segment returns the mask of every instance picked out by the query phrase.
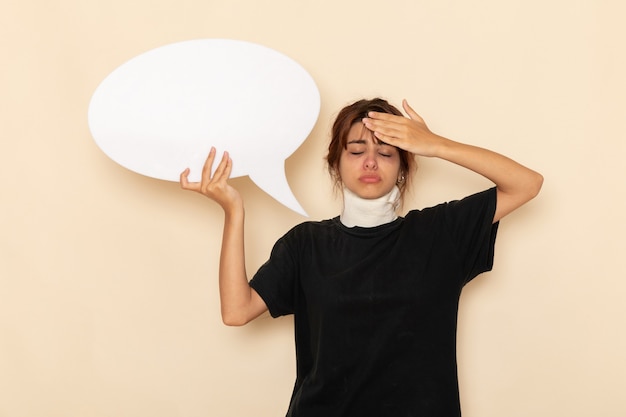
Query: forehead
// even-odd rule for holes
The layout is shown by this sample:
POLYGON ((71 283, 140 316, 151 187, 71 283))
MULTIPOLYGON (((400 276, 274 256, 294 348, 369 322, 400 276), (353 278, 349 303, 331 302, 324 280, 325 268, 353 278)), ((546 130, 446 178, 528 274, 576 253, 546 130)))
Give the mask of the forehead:
POLYGON ((363 144, 372 143, 376 145, 381 146, 395 148, 395 147, 384 142, 377 138, 372 131, 366 128, 364 124, 360 122, 355 122, 351 127, 343 141, 343 148, 346 149, 348 145, 353 144, 363 144))
POLYGON ((368 129, 360 122, 356 122, 351 126, 345 139, 344 146, 353 141, 362 139, 368 141, 373 141, 379 143, 379 140, 375 138, 373 132, 368 129))

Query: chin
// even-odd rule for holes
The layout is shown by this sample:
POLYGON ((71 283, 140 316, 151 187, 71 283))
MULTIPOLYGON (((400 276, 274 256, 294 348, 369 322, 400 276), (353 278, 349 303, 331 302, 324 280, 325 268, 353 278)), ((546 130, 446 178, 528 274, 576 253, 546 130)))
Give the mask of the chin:
POLYGON ((393 188, 394 184, 390 186, 385 186, 380 183, 372 184, 362 184, 362 183, 346 185, 344 182, 343 187, 347 188, 354 194, 363 199, 376 199, 381 197, 389 193, 393 188))
POLYGON ((372 190, 364 190, 362 191, 354 193, 357 194, 360 198, 367 199, 376 199, 381 197, 387 194, 390 191, 372 190))

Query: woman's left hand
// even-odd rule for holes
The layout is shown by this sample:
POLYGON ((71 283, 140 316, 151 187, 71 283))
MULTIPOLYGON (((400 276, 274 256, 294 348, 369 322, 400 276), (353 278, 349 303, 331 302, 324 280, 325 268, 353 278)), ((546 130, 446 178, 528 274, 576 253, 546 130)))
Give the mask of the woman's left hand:
POLYGON ((374 132, 375 137, 388 144, 402 149, 417 155, 429 157, 437 155, 437 149, 445 140, 445 139, 431 132, 421 117, 411 108, 406 100, 403 100, 402 105, 409 118, 386 113, 374 112, 370 112, 367 117, 362 120, 365 127, 374 132))
POLYGON ((403 99, 403 107, 409 118, 390 114, 375 112, 370 112, 367 117, 362 120, 366 128, 370 129, 379 140, 420 156, 440 158, 471 170, 491 180, 497 186, 497 206, 492 222, 497 222, 504 216, 513 211, 537 195, 543 183, 543 177, 536 172, 504 156, 490 150, 454 141, 435 134, 429 130, 421 117, 403 99))

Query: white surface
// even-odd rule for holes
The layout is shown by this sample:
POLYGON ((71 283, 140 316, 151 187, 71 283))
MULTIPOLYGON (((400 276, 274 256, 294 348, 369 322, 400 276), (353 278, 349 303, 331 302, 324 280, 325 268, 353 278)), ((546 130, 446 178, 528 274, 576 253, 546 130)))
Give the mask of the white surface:
POLYGON ((311 131, 319 115, 320 101, 318 90, 312 77, 298 64, 289 58, 269 48, 247 42, 221 39, 201 39, 167 45, 139 55, 119 67, 103 80, 94 93, 89 106, 89 127, 98 146, 113 160, 132 171, 151 177, 178 182, 180 173, 187 167, 191 168, 190 181, 197 181, 209 150, 214 145, 218 151, 218 159, 226 149, 233 159, 232 178, 247 175, 262 189, 284 205, 301 214, 306 214, 290 190, 284 172, 284 160, 295 151, 311 131))

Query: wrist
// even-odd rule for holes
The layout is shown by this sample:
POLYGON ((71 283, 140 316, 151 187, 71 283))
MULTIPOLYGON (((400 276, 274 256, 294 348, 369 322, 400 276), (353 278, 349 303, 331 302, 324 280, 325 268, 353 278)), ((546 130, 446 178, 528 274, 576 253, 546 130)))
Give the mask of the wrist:
POLYGON ((433 133, 431 141, 431 145, 428 150, 428 154, 424 155, 425 156, 443 159, 448 160, 450 153, 454 151, 454 146, 458 144, 458 143, 439 135, 433 133))
POLYGON ((221 201, 220 204, 224 212, 226 219, 237 219, 243 217, 244 213, 244 207, 242 198, 239 196, 235 196, 237 197, 233 199, 229 199, 225 201, 221 201))

